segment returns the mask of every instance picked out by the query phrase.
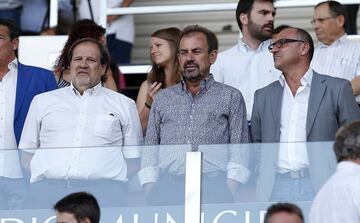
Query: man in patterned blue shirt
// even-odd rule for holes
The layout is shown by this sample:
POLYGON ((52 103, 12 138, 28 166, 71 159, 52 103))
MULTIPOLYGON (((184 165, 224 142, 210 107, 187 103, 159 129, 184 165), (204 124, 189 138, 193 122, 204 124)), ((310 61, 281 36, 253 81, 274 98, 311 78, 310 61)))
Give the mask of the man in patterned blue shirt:
MULTIPOLYGON (((232 200, 231 194, 235 193, 240 183, 245 183, 250 175, 248 168, 249 151, 247 146, 227 146, 219 151, 219 147, 210 149, 211 145, 200 147, 201 144, 224 144, 247 143, 249 139, 246 115, 246 107, 241 93, 237 89, 215 81, 210 72, 210 67, 216 60, 218 45, 216 37, 212 32, 203 27, 195 25, 186 27, 181 34, 179 60, 182 77, 181 82, 174 86, 160 91, 154 100, 150 113, 145 143, 150 145, 189 144, 193 151, 199 150, 203 152, 204 162, 202 171, 203 183, 212 187, 203 189, 203 202, 228 202, 232 200)), ((183 202, 183 194, 175 189, 183 190, 183 184, 177 179, 184 179, 184 165, 185 153, 179 149, 175 150, 150 148, 143 150, 142 161, 142 168, 139 173, 140 181, 151 198, 147 200, 152 204, 177 204, 183 202), (163 200, 159 203, 160 193, 163 200)))

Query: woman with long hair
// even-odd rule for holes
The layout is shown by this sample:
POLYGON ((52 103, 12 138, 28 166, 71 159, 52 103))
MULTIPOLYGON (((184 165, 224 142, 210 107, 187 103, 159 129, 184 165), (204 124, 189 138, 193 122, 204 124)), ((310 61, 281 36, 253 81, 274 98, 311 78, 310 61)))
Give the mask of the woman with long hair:
POLYGON ((154 96, 160 89, 169 87, 179 82, 181 77, 179 69, 179 64, 177 56, 178 52, 179 37, 181 32, 178 28, 170 27, 171 28, 160 29, 151 34, 150 45, 150 55, 152 66, 147 78, 142 84, 139 91, 136 102, 142 128, 144 133, 146 132, 149 115, 154 96))

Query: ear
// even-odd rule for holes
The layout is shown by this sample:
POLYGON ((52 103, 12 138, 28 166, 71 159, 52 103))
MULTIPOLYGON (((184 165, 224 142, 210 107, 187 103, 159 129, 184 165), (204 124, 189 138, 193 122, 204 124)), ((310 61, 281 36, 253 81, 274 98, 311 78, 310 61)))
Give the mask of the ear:
POLYGON ((345 17, 342 15, 340 15, 335 18, 335 19, 338 27, 342 27, 340 28, 344 27, 345 21, 345 17))
POLYGON ((19 40, 20 39, 16 38, 12 40, 11 39, 12 47, 14 51, 18 49, 19 44, 19 40))
POLYGON ((241 22, 243 25, 247 25, 248 23, 248 15, 244 13, 241 13, 239 17, 241 18, 239 18, 241 22))
POLYGON ((307 54, 308 54, 309 50, 310 50, 310 46, 309 43, 303 43, 300 49, 300 54, 303 56, 307 54))
POLYGON ((214 51, 210 52, 210 62, 211 64, 215 63, 217 56, 217 50, 212 50, 214 51))

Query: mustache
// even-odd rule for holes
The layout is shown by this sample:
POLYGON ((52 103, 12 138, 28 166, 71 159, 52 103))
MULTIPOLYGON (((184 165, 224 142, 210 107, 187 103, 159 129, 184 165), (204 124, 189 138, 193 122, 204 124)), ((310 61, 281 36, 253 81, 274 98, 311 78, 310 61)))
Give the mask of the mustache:
POLYGON ((264 25, 263 24, 263 28, 271 28, 273 31, 274 27, 274 23, 272 22, 270 23, 268 23, 264 25))
POLYGON ((184 65, 184 67, 189 66, 187 65, 192 65, 198 67, 199 67, 199 65, 193 61, 189 61, 190 62, 186 62, 184 65))

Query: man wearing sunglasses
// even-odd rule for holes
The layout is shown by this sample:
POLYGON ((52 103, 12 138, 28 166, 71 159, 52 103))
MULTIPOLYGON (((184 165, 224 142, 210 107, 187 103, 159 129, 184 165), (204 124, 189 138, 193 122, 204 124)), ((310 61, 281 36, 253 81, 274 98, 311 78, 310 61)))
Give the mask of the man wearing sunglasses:
MULTIPOLYGON (((300 143, 310 141, 333 141, 338 128, 342 125, 360 119, 360 110, 356 103, 352 93, 350 82, 346 80, 316 73, 309 67, 313 55, 314 47, 311 36, 305 30, 290 27, 283 30, 276 36, 273 43, 268 48, 273 55, 275 67, 282 72, 278 80, 255 92, 251 123, 252 141, 258 143, 281 142, 270 152, 269 147, 261 149, 261 157, 267 157, 260 162, 258 184, 258 193, 258 200, 309 200, 313 199, 314 194, 331 173, 331 168, 326 169, 332 161, 335 167, 335 160, 328 160, 327 156, 318 157, 319 148, 310 148, 309 144, 300 143), (300 185, 298 189, 292 189, 294 184, 300 185), (323 168, 320 172, 318 167, 323 168), (318 165, 323 161, 323 165, 318 165), (313 165, 315 159, 316 165, 313 165)), ((321 154, 327 152, 325 148, 321 150, 321 154)))
POLYGON ((353 93, 356 97, 357 104, 360 104, 360 56, 360 44, 352 41, 346 36, 345 29, 349 26, 346 8, 337 1, 324 1, 315 6, 314 16, 312 22, 316 36, 320 43, 318 48, 314 51, 314 57, 311 63, 312 69, 319 73, 329 75, 346 79, 351 81, 353 93))

